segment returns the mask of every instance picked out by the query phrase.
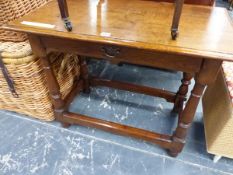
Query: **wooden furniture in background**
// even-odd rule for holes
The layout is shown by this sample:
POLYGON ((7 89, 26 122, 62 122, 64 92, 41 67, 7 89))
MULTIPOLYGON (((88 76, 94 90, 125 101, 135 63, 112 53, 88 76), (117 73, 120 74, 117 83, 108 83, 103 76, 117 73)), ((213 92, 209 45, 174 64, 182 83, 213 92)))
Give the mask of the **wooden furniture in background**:
MULTIPOLYGON (((178 35, 178 31, 179 23, 181 15, 184 2, 184 0, 176 0, 174 1, 175 5, 174 12, 172 21, 171 30, 171 35, 173 40, 175 40, 178 35)), ((69 6, 67 4, 67 0, 57 0, 58 2, 60 12, 62 19, 67 30, 70 31, 72 30, 72 24, 69 18, 69 12, 68 8, 69 6)), ((108 3, 108 0, 99 0, 98 2, 99 4, 108 3)), ((155 9, 153 10, 158 10, 156 9, 155 9)))
POLYGON ((184 5, 183 13, 180 28, 180 36, 175 41, 170 38, 169 31, 170 26, 168 22, 173 15, 172 10, 174 4, 166 3, 156 3, 151 1, 129 0, 131 1, 119 0, 110 0, 100 5, 97 0, 89 1, 82 1, 70 0, 69 3, 71 17, 73 22, 76 27, 68 33, 58 15, 57 3, 53 1, 49 3, 44 7, 19 20, 10 23, 5 29, 20 31, 28 33, 29 39, 34 53, 40 57, 46 74, 48 86, 56 115, 56 119, 62 123, 66 127, 72 124, 77 124, 97 128, 111 132, 145 140, 159 145, 169 150, 170 155, 177 156, 183 149, 187 132, 192 123, 198 103, 206 86, 214 82, 223 60, 233 61, 233 49, 231 45, 233 42, 233 28, 226 9, 222 8, 200 7, 201 6, 184 5), (163 98, 169 102, 174 103, 174 111, 179 111, 179 119, 174 133, 170 135, 166 135, 107 121, 69 112, 68 107, 75 95, 81 91, 90 92, 90 86, 104 86, 151 95, 163 98), (87 66, 85 60, 86 56, 109 60, 115 60, 135 64, 168 69, 185 72, 180 88, 176 93, 159 89, 146 87, 138 85, 103 79, 96 77, 89 77, 87 66), (81 56, 81 80, 77 82, 72 91, 65 100, 62 100, 59 86, 51 68, 50 62, 47 58, 47 54, 56 50, 67 52, 73 52, 81 56), (195 80, 195 84, 185 106, 183 105, 186 98, 189 83, 193 77, 195 80))

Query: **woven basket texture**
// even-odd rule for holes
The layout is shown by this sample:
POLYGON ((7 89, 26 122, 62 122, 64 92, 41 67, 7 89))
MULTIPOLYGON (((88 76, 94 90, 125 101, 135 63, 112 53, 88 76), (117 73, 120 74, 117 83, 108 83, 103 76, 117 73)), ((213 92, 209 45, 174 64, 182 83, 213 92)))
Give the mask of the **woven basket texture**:
MULTIPOLYGON (((20 17, 27 14, 40 7, 49 1, 47 0, 0 0, 0 26, 20 17)), ((0 40, 3 41, 12 41, 17 42, 24 41, 28 38, 27 37, 25 34, 18 32, 9 31, 2 29, 0 29, 0 40)))
MULTIPOLYGON (((19 96, 18 98, 13 97, 13 96, 9 90, 5 78, 0 70, 0 109, 13 111, 40 119, 50 121, 54 119, 54 115, 52 105, 46 84, 46 79, 41 64, 36 56, 32 54, 32 51, 26 35, 22 33, 9 31, 0 29, 0 52, 1 56, 10 76, 13 80, 16 91, 19 96)), ((53 53, 49 55, 50 62, 51 61, 55 76, 57 77, 63 99, 70 91, 74 81, 79 77, 80 69, 77 56, 71 54, 53 53)), ((40 7, 50 0, 0 0, 0 26, 25 15, 40 7)))
POLYGON ((233 121, 233 108, 229 93, 224 76, 223 71, 221 71, 218 76, 216 82, 212 85, 208 86, 203 98, 203 106, 204 120, 205 132, 207 147, 208 152, 216 155, 220 155, 226 157, 233 158, 233 121))
MULTIPOLYGON (((0 42, 0 50, 2 53, 3 60, 11 78, 13 79, 16 91, 20 98, 14 98, 9 90, 6 82, 1 71, 0 72, 0 109, 8 110, 13 111, 31 116, 43 120, 50 121, 54 119, 54 115, 51 102, 46 84, 46 80, 45 75, 42 69, 42 66, 39 61, 32 53, 30 46, 28 42, 22 42, 18 43, 10 42, 0 42)), ((72 87, 74 80, 79 77, 80 69, 77 56, 70 54, 53 53, 49 55, 55 75, 58 80, 63 98, 69 93, 72 87)))

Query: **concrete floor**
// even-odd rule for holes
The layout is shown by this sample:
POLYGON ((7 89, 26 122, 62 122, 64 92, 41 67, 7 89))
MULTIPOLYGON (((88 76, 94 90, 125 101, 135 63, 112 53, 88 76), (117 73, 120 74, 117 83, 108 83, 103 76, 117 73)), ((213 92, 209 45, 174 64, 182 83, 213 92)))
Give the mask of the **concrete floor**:
MULTIPOLYGON (((216 165, 212 161, 212 156, 206 152, 201 106, 199 106, 194 122, 188 136, 187 143, 182 153, 176 158, 169 157, 164 150, 155 145, 138 140, 108 133, 90 128, 78 126, 73 126, 68 129, 62 128, 59 123, 55 122, 47 123, 10 112, 0 111, 0 174, 9 175, 15 174, 26 175, 30 174, 47 175, 65 175, 96 174, 100 175, 111 174, 152 174, 167 175, 171 174, 184 175, 216 175, 233 174, 233 161, 229 159, 223 158, 216 165)), ((104 87, 93 88, 89 95, 83 94, 75 99, 70 108, 71 111, 78 111, 83 114, 87 114, 99 118, 105 119, 155 131, 170 134, 173 132, 176 122, 176 116, 170 112, 172 105, 161 99, 149 96, 112 89, 104 87)), ((89 66, 92 74, 99 74, 103 77, 118 80, 131 82, 176 91, 180 83, 181 73, 158 70, 144 67, 138 67, 131 65, 124 65, 121 67, 114 65, 110 65, 106 62, 99 62, 91 61, 89 66)))
MULTIPOLYGON (((87 175, 91 174, 102 175, 112 174, 116 175, 120 174, 125 175, 171 175, 228 175, 233 174, 233 160, 224 158, 215 164, 212 161, 213 156, 207 153, 206 149, 204 131, 202 119, 202 110, 200 105, 197 111, 194 122, 188 134, 187 142, 182 153, 176 158, 169 157, 165 151, 157 146, 143 141, 116 135, 93 129, 79 126, 72 126, 68 129, 62 128, 58 122, 44 122, 11 112, 0 111, 0 175, 27 175, 31 174, 44 175, 87 175)), ((93 88, 90 94, 82 94, 73 101, 70 110, 104 119, 168 134, 172 133, 176 124, 176 116, 170 112, 172 105, 161 99, 149 96, 103 87, 93 88)), ((124 81, 176 91, 180 85, 181 73, 158 70, 130 65, 124 65, 121 67, 114 65, 110 65, 106 62, 96 62, 92 60, 89 65, 92 74, 97 74, 105 78, 124 81)))

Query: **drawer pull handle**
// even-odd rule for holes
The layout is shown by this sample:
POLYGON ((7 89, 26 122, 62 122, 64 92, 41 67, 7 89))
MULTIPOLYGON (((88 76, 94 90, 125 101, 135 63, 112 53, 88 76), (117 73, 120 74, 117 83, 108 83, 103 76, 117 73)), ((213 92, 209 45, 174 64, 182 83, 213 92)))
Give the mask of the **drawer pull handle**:
POLYGON ((119 53, 120 55, 120 49, 116 47, 111 46, 109 47, 103 46, 101 50, 104 52, 104 56, 111 58, 115 58, 119 53))

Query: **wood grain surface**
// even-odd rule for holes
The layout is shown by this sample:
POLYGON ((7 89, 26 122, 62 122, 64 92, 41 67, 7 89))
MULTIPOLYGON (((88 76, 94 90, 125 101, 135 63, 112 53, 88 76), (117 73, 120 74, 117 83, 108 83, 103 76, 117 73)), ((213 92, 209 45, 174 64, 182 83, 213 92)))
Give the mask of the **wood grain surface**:
POLYGON ((163 52, 179 53, 185 55, 208 58, 233 61, 233 24, 226 9, 222 8, 188 5, 184 5, 184 7, 180 23, 179 36, 176 41, 171 40, 170 29, 174 7, 175 4, 142 0, 77 0, 68 0, 69 11, 71 20, 73 24, 73 32, 67 32, 60 17, 57 1, 52 1, 40 9, 18 20, 11 23, 4 27, 8 29, 43 35, 58 36, 63 38, 90 41, 95 41, 130 47, 134 47, 163 52), (36 22, 54 25, 54 28, 38 27, 21 24, 21 21, 36 22))

